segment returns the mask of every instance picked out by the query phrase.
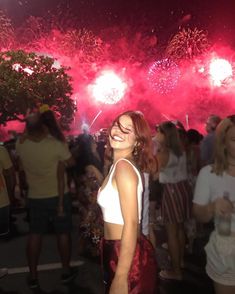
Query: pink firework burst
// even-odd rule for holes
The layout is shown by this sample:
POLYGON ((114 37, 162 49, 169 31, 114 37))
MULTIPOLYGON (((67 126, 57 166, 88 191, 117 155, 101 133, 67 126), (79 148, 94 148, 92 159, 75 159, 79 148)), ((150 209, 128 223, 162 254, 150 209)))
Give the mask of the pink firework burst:
POLYGON ((180 70, 177 64, 174 62, 168 59, 164 59, 155 62, 151 65, 148 71, 148 80, 150 85, 153 90, 162 94, 165 94, 170 92, 177 86, 180 75, 180 70))

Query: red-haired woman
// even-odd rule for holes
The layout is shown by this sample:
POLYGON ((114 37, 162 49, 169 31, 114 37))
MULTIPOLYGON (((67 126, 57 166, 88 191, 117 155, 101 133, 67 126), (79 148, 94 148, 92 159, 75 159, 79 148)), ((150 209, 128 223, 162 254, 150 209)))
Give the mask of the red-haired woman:
POLYGON ((110 129, 109 138, 110 149, 112 152, 113 163, 108 174, 103 183, 98 195, 98 202, 102 210, 104 222, 103 261, 104 270, 106 275, 106 293, 114 294, 141 293, 157 293, 156 288, 156 283, 157 271, 154 250, 150 243, 141 233, 142 199, 143 186, 142 177, 142 172, 156 172, 156 162, 152 154, 152 146, 151 135, 149 127, 142 113, 134 111, 127 111, 117 117, 114 121, 110 129))

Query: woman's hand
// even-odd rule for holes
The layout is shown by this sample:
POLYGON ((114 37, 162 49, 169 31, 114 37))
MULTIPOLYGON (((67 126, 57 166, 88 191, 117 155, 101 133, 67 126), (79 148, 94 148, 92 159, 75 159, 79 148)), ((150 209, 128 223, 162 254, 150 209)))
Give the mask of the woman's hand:
POLYGON ((228 215, 232 214, 234 211, 233 203, 227 198, 223 197, 216 199, 214 203, 214 211, 215 215, 221 216, 228 215))
POLYGON ((128 281, 126 276, 115 276, 112 282, 110 289, 109 294, 128 294, 128 281))

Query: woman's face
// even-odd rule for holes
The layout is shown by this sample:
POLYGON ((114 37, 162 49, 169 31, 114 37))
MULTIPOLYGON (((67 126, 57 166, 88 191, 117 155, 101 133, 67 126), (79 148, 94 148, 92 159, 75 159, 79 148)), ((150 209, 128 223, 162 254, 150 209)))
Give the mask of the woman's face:
POLYGON ((226 144, 227 153, 229 158, 234 159, 235 159, 235 125, 229 129, 226 135, 225 146, 226 144))
POLYGON ((124 115, 119 118, 120 128, 118 124, 119 123, 115 123, 111 130, 111 136, 109 136, 110 143, 111 147, 115 150, 125 150, 129 152, 132 152, 136 144, 136 138, 133 124, 132 120, 129 116, 125 115, 124 115))
POLYGON ((166 139, 164 134, 158 129, 156 135, 156 139, 159 151, 161 148, 164 148, 166 144, 166 139))

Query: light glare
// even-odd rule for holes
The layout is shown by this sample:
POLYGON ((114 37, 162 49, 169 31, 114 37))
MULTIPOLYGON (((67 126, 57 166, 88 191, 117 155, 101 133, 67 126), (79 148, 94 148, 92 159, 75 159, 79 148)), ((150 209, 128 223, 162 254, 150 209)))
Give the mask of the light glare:
POLYGON ((114 72, 110 70, 107 70, 102 72, 100 76, 96 79, 94 83, 91 87, 92 91, 92 96, 98 101, 107 104, 115 104, 123 98, 125 94, 127 88, 127 84, 114 72))
POLYGON ((233 72, 231 64, 226 60, 224 59, 214 59, 210 64, 209 71, 212 81, 212 83, 216 86, 221 86, 224 81, 229 78, 232 77, 233 72))

